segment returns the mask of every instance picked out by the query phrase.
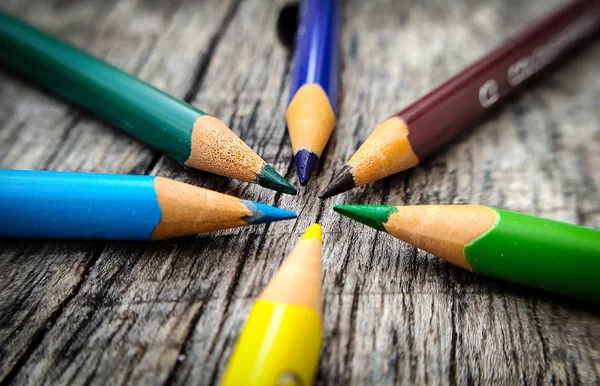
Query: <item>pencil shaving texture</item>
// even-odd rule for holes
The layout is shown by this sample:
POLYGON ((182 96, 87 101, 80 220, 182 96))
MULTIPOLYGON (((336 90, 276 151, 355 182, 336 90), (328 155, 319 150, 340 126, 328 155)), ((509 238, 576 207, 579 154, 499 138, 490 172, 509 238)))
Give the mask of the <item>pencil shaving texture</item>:
POLYGON ((318 239, 310 238, 312 239, 301 240, 285 260, 259 298, 262 300, 287 304, 292 305, 304 306, 313 309, 320 317, 321 313, 321 250, 322 244, 318 239))
POLYGON ((391 215, 384 226, 388 233, 410 244, 444 259, 467 270, 472 270, 464 254, 464 248, 478 238, 490 230, 495 224, 497 217, 496 213, 487 207, 476 205, 460 205, 454 206, 422 205, 416 206, 397 207, 398 212, 391 215))
POLYGON ((371 134, 347 163, 351 167, 355 186, 360 186, 372 182, 415 166, 419 163, 419 159, 414 152, 408 139, 408 129, 405 123, 397 117, 392 117, 381 123, 371 134))
POLYGON ((264 162, 257 154, 218 119, 208 115, 199 117, 195 122, 192 133, 192 148, 189 159, 185 162, 186 166, 204 170, 220 175, 248 182, 254 182, 262 167, 264 162))
POLYGON ((334 112, 331 106, 328 98, 325 92, 319 84, 306 84, 299 89, 290 103, 286 113, 286 118, 291 141, 294 153, 304 149, 311 151, 320 157, 335 126, 336 121, 334 112))
POLYGON ((252 212, 237 198, 157 176, 154 183, 158 202, 162 212, 161 220, 152 233, 151 238, 153 240, 182 236, 248 225, 241 218, 245 216, 251 216, 252 212))

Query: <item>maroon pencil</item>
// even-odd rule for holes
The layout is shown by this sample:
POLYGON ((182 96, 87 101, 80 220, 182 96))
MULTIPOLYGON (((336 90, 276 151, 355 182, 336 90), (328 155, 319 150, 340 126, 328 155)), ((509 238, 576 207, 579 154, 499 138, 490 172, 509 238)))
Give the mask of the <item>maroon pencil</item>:
POLYGON ((469 123, 479 118, 491 107, 496 105, 516 90, 527 80, 562 57, 579 43, 593 34, 600 27, 600 0, 576 0, 567 4, 508 41, 411 105, 380 124, 334 178, 332 182, 321 194, 320 198, 326 198, 413 167, 455 136, 469 123))

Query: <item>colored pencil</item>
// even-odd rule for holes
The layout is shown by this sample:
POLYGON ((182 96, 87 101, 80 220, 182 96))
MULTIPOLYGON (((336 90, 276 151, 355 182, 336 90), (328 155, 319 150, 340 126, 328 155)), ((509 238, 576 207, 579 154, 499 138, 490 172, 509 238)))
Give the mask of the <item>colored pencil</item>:
POLYGON ((480 205, 433 205, 396 207, 385 205, 339 205, 334 207, 335 211, 350 218, 382 231, 472 272, 537 288, 596 303, 600 301, 600 231, 480 205))
POLYGON ((222 384, 226 386, 241 385, 251 386, 274 385, 312 385, 317 365, 321 342, 321 258, 322 236, 321 227, 314 223, 305 233, 300 241, 284 262, 254 305, 231 357, 222 384))
POLYGON ((168 153, 187 166, 248 182, 254 182, 268 188, 294 195, 297 190, 267 164, 237 136, 219 120, 196 108, 167 94, 103 61, 26 24, 0 10, 0 61, 20 72, 57 94, 96 113, 99 117, 164 153, 168 153))
POLYGON ((300 22, 295 41, 294 67, 292 76, 290 100, 286 114, 287 125, 293 149, 300 184, 306 186, 328 141, 336 123, 339 31, 341 9, 341 2, 336 0, 305 0, 301 2, 300 15, 300 22))
POLYGON ((578 0, 569 3, 510 40, 408 107, 380 124, 338 173, 319 197, 326 198, 405 170, 415 166, 455 136, 469 123, 477 119, 522 86, 524 82, 559 59, 596 31, 600 25, 600 0, 578 0))
POLYGON ((0 237, 133 240, 154 240, 196 234, 211 231, 294 218, 297 214, 289 211, 237 198, 161 177, 59 172, 0 170, 0 237))

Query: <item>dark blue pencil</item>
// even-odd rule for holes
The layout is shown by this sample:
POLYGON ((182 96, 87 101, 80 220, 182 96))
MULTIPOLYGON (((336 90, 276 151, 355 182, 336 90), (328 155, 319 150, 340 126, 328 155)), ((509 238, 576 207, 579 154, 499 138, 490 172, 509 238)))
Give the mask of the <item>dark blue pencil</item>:
POLYGON ((155 240, 287 219, 296 217, 296 213, 266 205, 244 200, 162 177, 34 171, 0 170, 0 237, 93 239, 155 240))
POLYGON ((341 5, 341 1, 333 0, 303 0, 301 6, 299 27, 297 31, 290 99, 286 114, 287 124, 292 144, 300 185, 306 185, 328 141, 336 122, 338 84, 337 79, 341 5))

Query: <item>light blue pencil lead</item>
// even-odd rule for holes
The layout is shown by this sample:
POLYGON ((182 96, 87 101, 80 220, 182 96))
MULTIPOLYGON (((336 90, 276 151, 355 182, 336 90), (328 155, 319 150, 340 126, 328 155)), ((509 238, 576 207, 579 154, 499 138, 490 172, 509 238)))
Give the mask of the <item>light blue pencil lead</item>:
POLYGON ((241 201, 254 213, 250 216, 246 216, 242 219, 249 224, 259 224, 296 218, 297 217, 297 213, 268 205, 245 200, 241 201))

